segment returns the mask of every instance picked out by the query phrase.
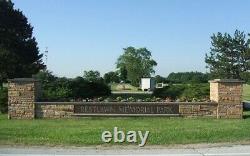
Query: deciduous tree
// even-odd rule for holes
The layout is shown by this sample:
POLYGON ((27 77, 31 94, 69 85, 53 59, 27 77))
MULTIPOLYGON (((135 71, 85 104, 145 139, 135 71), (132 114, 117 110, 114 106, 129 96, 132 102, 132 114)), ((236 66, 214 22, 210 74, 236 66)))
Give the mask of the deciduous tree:
POLYGON ((111 83, 119 83, 120 81, 120 79, 118 73, 116 72, 110 71, 112 72, 105 73, 103 78, 105 83, 108 83, 106 84, 111 83))
POLYGON ((124 48, 124 52, 118 59, 116 65, 117 63, 117 68, 121 70, 121 69, 125 68, 127 71, 127 78, 130 82, 131 80, 132 85, 138 86, 141 78, 144 77, 150 77, 153 72, 154 74, 154 68, 157 64, 155 60, 152 59, 151 53, 148 49, 144 48, 141 48, 137 49, 133 47, 126 47, 128 48, 124 48))
POLYGON ((102 80, 102 79, 100 75, 99 71, 89 70, 91 71, 84 71, 84 73, 83 78, 88 81, 93 82, 103 81, 102 80))

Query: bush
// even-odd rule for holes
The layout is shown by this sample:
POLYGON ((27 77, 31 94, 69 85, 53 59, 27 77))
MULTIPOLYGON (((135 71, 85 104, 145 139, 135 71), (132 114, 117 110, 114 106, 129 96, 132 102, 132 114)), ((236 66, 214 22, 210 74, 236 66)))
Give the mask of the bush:
POLYGON ((87 98, 94 98, 103 97, 107 96, 111 94, 111 91, 109 87, 102 81, 93 81, 93 82, 86 80, 82 77, 77 77, 73 79, 71 79, 63 77, 59 78, 53 75, 51 72, 47 71, 38 73, 35 77, 36 78, 42 82, 43 95, 42 99, 46 101, 69 101, 73 99, 77 100, 87 98))
POLYGON ((164 88, 156 89, 153 94, 154 96, 164 98, 170 97, 171 99, 175 99, 179 98, 183 100, 180 101, 193 101, 194 99, 198 99, 202 100, 207 98, 209 95, 209 84, 207 83, 203 83, 199 84, 185 84, 171 85, 164 88))
POLYGON ((116 100, 117 101, 119 102, 123 100, 122 97, 117 97, 116 100))
POLYGON ((49 81, 42 81, 43 93, 43 97, 41 98, 52 101, 63 100, 68 100, 72 95, 71 82, 66 78, 56 78, 55 80, 49 81))
POLYGON ((105 84, 101 82, 91 82, 87 81, 80 77, 78 77, 72 81, 72 98, 91 98, 103 96, 109 96, 111 93, 111 91, 109 87, 105 84))
POLYGON ((129 97, 128 100, 130 102, 135 102, 137 100, 135 98, 131 97, 129 97))
POLYGON ((147 102, 151 102, 152 101, 151 98, 147 98, 143 101, 147 102))
POLYGON ((183 85, 171 85, 163 88, 155 89, 153 93, 153 97, 154 96, 162 98, 170 97, 172 99, 176 99, 181 96, 184 90, 185 90, 185 86, 183 85))
POLYGON ((201 99, 199 100, 206 99, 208 98, 210 89, 209 88, 209 84, 207 83, 205 84, 195 84, 186 86, 185 90, 184 91, 181 96, 181 98, 183 98, 189 101, 194 101, 196 99, 201 99))
POLYGON ((7 113, 8 109, 8 92, 7 88, 0 88, 0 112, 3 113, 7 113))

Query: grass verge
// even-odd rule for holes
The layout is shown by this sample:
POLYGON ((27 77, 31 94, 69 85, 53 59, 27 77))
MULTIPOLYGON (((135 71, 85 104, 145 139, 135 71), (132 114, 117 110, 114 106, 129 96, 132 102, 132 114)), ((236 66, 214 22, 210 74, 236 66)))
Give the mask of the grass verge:
MULTIPOLYGON (((0 144, 9 145, 47 145, 51 146, 56 145, 71 145, 75 146, 90 145, 99 145, 104 144, 101 140, 101 135, 104 130, 108 130, 112 132, 115 126, 125 131, 132 130, 151 131, 148 140, 147 145, 160 145, 179 144, 202 143, 234 142, 245 141, 250 141, 250 112, 245 112, 245 119, 240 120, 230 119, 229 120, 223 119, 189 118, 190 119, 180 118, 148 117, 112 118, 91 118, 69 119, 61 119, 57 120, 55 119, 17 120, 8 120, 6 115, 0 115, 0 144)), ((111 142, 110 145, 115 144, 111 142)))
POLYGON ((248 101, 250 101, 250 85, 245 84, 243 87, 243 100, 248 101))

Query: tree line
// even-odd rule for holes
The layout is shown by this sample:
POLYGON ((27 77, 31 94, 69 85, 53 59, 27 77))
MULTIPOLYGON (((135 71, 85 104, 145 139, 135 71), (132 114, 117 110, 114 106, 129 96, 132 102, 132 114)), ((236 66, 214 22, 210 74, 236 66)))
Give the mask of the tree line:
MULTIPOLYGON (((0 82, 6 82, 7 78, 24 77, 30 77, 42 70, 47 70, 42 60, 43 55, 39 51, 38 45, 36 39, 33 34, 33 28, 23 13, 19 10, 14 8, 14 4, 9 0, 0 0, 0 82)), ((161 76, 156 76, 157 80, 161 79, 165 82, 181 83, 186 82, 206 82, 210 78, 228 78, 241 79, 246 81, 250 81, 250 41, 249 34, 236 30, 233 35, 226 33, 219 33, 211 35, 211 46, 210 51, 206 53, 205 58, 206 66, 209 70, 209 74, 204 74, 197 72, 171 73, 164 81, 161 76)), ((121 82, 130 83, 135 86, 139 86, 141 77, 152 77, 155 72, 154 68, 157 66, 157 62, 152 57, 152 52, 148 49, 144 47, 141 48, 129 47, 124 48, 122 53, 118 58, 115 64, 116 66, 116 71, 107 72, 104 76, 104 83, 121 82)), ((100 78, 97 72, 93 71, 93 73, 86 73, 100 78)))
POLYGON ((211 78, 210 74, 209 73, 195 72, 176 72, 178 73, 172 72, 167 77, 163 77, 159 75, 155 76, 155 79, 157 83, 172 83, 176 84, 181 83, 207 83, 211 78))
MULTIPOLYGON (((152 77, 155 73, 154 69, 157 65, 157 62, 153 59, 151 51, 145 47, 137 48, 130 46, 123 49, 122 53, 118 58, 115 64, 116 66, 116 70, 105 73, 102 78, 98 71, 85 71, 83 75, 72 79, 61 77, 57 77, 48 71, 42 60, 43 56, 39 49, 35 36, 33 34, 33 27, 28 21, 27 17, 18 9, 14 9, 14 3, 9 0, 0 0, 0 84, 7 81, 7 79, 20 77, 30 77, 34 76, 42 80, 45 90, 44 94, 50 97, 58 98, 59 97, 69 97, 78 98, 102 96, 110 94, 110 90, 107 84, 112 83, 130 83, 135 86, 139 86, 141 77, 152 77)), ((188 72, 170 73, 166 78, 159 75, 155 76, 156 82, 171 83, 175 84, 178 83, 205 83, 210 79, 219 78, 223 79, 227 78, 240 79, 250 82, 250 34, 237 30, 232 34, 219 32, 211 35, 211 45, 210 49, 205 55, 205 59, 206 67, 209 69, 209 73, 193 72, 188 72)), ((7 103, 7 90, 0 85, 0 106, 7 103)))

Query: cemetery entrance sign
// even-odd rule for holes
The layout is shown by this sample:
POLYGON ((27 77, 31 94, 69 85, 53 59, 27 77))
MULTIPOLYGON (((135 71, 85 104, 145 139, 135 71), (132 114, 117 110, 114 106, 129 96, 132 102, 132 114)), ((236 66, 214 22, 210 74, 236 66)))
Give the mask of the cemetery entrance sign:
POLYGON ((149 116, 172 116, 195 117, 203 116, 217 118, 242 118, 243 110, 243 106, 241 97, 242 95, 243 81, 232 79, 217 79, 210 81, 210 102, 39 102, 40 88, 39 82, 37 80, 29 78, 18 78, 9 80, 8 87, 8 115, 9 119, 23 119, 46 118, 71 118, 77 116, 149 116))
POLYGON ((74 108, 74 113, 79 114, 160 114, 179 114, 179 108, 178 104, 169 104, 162 102, 162 103, 142 102, 138 103, 132 102, 119 102, 121 103, 115 102, 110 103, 106 102, 100 103, 101 102, 96 103, 92 102, 90 103, 86 103, 82 105, 75 105, 74 108))

